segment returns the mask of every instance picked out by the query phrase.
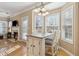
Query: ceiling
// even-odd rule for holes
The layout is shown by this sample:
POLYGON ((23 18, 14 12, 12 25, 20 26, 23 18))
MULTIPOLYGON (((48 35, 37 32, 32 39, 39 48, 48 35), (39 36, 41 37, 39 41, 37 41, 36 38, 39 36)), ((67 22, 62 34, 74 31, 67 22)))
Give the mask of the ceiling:
POLYGON ((61 7, 68 2, 55 2, 45 5, 45 8, 49 10, 55 9, 61 7))
POLYGON ((35 2, 0 2, 0 15, 3 13, 6 17, 8 11, 8 14, 12 15, 17 13, 25 9, 27 9, 33 5, 37 3, 35 2), (5 13, 6 13, 6 14, 5 15, 5 13))
MULTIPOLYGON (((35 4, 40 4, 40 2, 0 2, 0 16, 6 16, 18 14, 19 12, 30 9, 32 7, 37 5, 35 4)), ((50 9, 48 10, 53 9, 60 7, 66 3, 63 2, 52 2, 54 3, 47 4, 45 8, 50 9)))

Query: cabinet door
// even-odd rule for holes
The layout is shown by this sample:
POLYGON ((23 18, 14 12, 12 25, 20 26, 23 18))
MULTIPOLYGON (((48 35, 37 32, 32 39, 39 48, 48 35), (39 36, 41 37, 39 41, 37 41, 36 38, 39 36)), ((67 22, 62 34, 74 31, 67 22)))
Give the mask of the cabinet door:
POLYGON ((40 55, 39 46, 39 39, 35 38, 33 38, 33 55, 35 56, 39 56, 40 55))
POLYGON ((32 44, 33 46, 33 41, 31 37, 29 37, 27 43, 27 54, 28 56, 32 56, 33 54, 33 49, 32 44))
POLYGON ((45 56, 45 39, 44 38, 40 40, 40 54, 41 56, 45 56))

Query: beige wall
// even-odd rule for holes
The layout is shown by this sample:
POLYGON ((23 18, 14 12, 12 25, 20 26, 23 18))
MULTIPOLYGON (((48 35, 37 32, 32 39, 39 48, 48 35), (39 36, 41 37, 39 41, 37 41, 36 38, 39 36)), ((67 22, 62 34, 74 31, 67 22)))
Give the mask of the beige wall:
POLYGON ((78 3, 74 3, 74 8, 75 6, 74 13, 74 17, 75 15, 74 20, 74 54, 78 56, 79 56, 79 3, 77 2, 78 3))
POLYGON ((74 44, 71 44, 66 42, 61 39, 60 42, 60 46, 62 47, 71 53, 74 54, 74 44))
POLYGON ((28 30, 28 34, 31 34, 32 32, 32 11, 30 10, 25 12, 24 12, 18 15, 13 17, 15 19, 19 21, 20 29, 21 27, 21 23, 23 15, 24 16, 28 16, 29 21, 28 22, 28 28, 29 26, 28 30))

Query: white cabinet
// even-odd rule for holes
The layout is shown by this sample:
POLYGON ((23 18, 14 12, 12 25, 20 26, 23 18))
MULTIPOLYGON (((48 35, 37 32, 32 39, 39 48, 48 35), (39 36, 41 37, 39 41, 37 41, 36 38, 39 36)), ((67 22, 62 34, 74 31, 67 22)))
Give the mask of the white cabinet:
POLYGON ((37 37, 29 35, 28 37, 27 35, 28 40, 27 38, 27 55, 30 56, 41 56, 45 55, 45 42, 44 44, 45 40, 44 39, 37 37))
POLYGON ((31 55, 32 56, 33 55, 32 46, 33 45, 32 38, 28 37, 27 42, 27 55, 31 55))
POLYGON ((39 39, 35 38, 33 38, 33 55, 37 56, 38 55, 39 57, 40 53, 40 44, 38 43, 40 43, 39 39))

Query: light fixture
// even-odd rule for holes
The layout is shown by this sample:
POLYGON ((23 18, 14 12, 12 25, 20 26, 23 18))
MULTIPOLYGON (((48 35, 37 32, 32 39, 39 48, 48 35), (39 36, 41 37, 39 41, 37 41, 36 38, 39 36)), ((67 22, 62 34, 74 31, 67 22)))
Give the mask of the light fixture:
POLYGON ((44 3, 42 1, 41 4, 40 8, 34 9, 34 13, 35 12, 39 15, 45 16, 49 14, 49 13, 44 6, 44 3))

